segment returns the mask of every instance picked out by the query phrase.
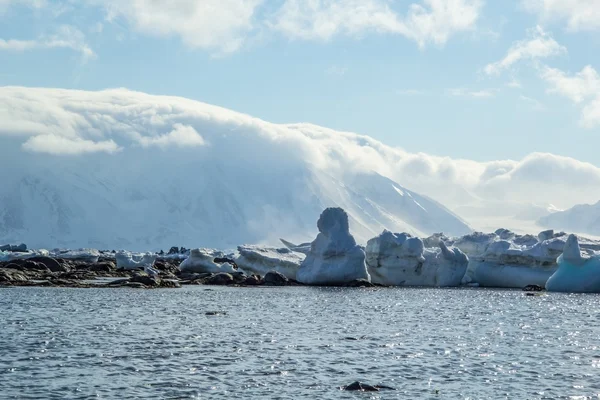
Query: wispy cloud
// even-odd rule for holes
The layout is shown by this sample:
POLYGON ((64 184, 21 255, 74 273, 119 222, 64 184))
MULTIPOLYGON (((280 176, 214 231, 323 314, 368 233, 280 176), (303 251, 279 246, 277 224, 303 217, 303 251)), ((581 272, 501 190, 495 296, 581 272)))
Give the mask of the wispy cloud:
POLYGON ((469 97, 479 99, 484 99, 493 97, 497 94, 497 89, 472 90, 465 88, 451 88, 446 91, 449 95, 457 97, 469 97))
POLYGON ((401 89, 396 91, 397 94, 405 96, 415 96, 422 95, 426 94, 426 92, 422 90, 414 89, 401 89))
POLYGON ((519 98, 521 101, 529 105, 533 110, 538 111, 543 111, 546 109, 544 105, 538 100, 527 96, 521 95, 520 94, 519 98))
POLYGON ((547 33, 539 26, 528 31, 528 38, 514 43, 509 49, 505 57, 499 61, 486 65, 484 72, 488 75, 496 75, 508 69, 520 61, 525 60, 533 60, 555 56, 568 52, 566 48, 558 43, 547 33))
POLYGON ((318 40, 329 40, 338 35, 359 36, 368 33, 379 33, 398 34, 413 40, 422 48, 430 43, 442 45, 453 35, 459 32, 473 29, 479 17, 483 2, 479 0, 425 0, 410 5, 407 13, 403 16, 391 8, 389 2, 384 0, 320 0, 316 1, 296 0, 286 0, 282 7, 276 12, 275 17, 269 24, 271 28, 293 39, 318 40))
POLYGON ((85 41, 85 35, 74 26, 64 25, 59 27, 55 33, 51 35, 45 35, 33 40, 9 39, 0 39, 0 51, 12 51, 21 52, 39 49, 70 49, 80 53, 84 62, 97 57, 94 52, 85 41))

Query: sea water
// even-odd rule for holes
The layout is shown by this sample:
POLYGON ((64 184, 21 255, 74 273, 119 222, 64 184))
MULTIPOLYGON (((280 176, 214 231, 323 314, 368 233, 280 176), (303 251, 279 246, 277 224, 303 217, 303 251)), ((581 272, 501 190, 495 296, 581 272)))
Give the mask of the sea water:
POLYGON ((396 399, 583 399, 600 397, 600 295, 545 294, 530 297, 519 291, 467 289, 348 289, 300 287, 240 288, 197 286, 166 290, 29 288, 0 288, 0 399, 178 399, 193 398, 364 399, 369 398, 396 399), (397 389, 371 393, 344 392, 339 388, 358 380, 372 385, 381 384, 397 389))

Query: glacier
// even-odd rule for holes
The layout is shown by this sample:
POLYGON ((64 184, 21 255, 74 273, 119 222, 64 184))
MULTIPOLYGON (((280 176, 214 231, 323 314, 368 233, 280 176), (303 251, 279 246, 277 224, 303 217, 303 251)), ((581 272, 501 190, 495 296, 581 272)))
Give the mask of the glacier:
POLYGON ((469 261, 468 257, 458 248, 448 248, 444 242, 440 241, 437 248, 425 248, 423 240, 411 236, 405 233, 395 234, 385 230, 381 235, 368 241, 366 248, 366 262, 372 283, 390 286, 419 286, 442 287, 455 287, 460 285, 465 274, 469 261))
POLYGON ((600 236, 600 201, 594 204, 579 204, 567 210, 554 213, 550 215, 542 217, 537 221, 539 225, 556 229, 561 229, 588 235, 600 236))
POLYGON ((565 244, 563 254, 557 259, 558 269, 548 280, 545 286, 548 291, 555 292, 584 293, 600 293, 600 255, 583 255, 579 243, 578 238, 574 235, 570 235, 565 244))
POLYGON ((328 208, 322 212, 317 223, 319 233, 311 245, 311 249, 297 271, 297 281, 309 285, 344 285, 359 280, 371 281, 365 262, 365 252, 356 242, 349 230, 348 215, 342 208, 328 208))

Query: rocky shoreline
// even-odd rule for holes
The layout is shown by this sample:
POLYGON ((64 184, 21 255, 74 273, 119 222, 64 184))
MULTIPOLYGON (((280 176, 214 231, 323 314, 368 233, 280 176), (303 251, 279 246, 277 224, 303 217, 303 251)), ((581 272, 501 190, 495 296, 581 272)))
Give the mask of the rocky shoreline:
MULTIPOLYGON (((101 288, 119 288, 117 287, 144 289, 171 288, 179 288, 183 285, 209 285, 249 287, 262 286, 303 286, 303 284, 287 278, 279 272, 271 271, 262 276, 257 274, 248 275, 243 272, 223 273, 193 273, 182 271, 178 268, 183 260, 159 258, 154 262, 153 273, 147 273, 143 269, 135 270, 118 269, 113 258, 101 256, 96 264, 80 260, 64 259, 48 257, 33 257, 33 258, 13 260, 8 262, 0 262, 0 287, 15 287, 19 286, 40 287, 101 288)), ((369 287, 376 286, 369 282, 357 280, 344 286, 352 287, 369 287)))

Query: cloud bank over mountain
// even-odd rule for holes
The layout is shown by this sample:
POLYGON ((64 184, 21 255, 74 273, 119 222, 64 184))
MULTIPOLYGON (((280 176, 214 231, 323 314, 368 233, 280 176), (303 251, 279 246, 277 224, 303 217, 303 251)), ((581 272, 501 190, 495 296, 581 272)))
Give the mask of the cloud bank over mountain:
MULTIPOLYGON (((519 161, 509 160, 482 162, 416 153, 390 147, 367 136, 333 130, 309 124, 275 124, 222 108, 179 97, 155 96, 123 89, 106 90, 97 92, 17 87, 2 87, 0 91, 0 155, 4 169, 16 177, 26 171, 39 175, 40 170, 59 176, 76 171, 82 182, 90 182, 89 177, 99 174, 97 180, 114 189, 128 187, 130 198, 147 196, 142 189, 133 187, 138 177, 162 183, 171 181, 192 187, 196 184, 228 186, 228 179, 216 179, 208 184, 207 174, 225 178, 246 173, 249 181, 262 174, 262 186, 276 188, 280 185, 306 184, 307 171, 311 171, 310 183, 316 179, 331 179, 324 187, 351 181, 355 177, 372 171, 418 193, 430 196, 466 218, 477 229, 478 223, 469 219, 471 215, 510 217, 536 206, 531 219, 538 219, 540 208, 556 207, 562 209, 584 202, 595 202, 600 196, 600 168, 571 158, 542 153, 533 153, 519 161), (284 182, 280 172, 287 174, 284 182)), ((183 196, 184 187, 175 187, 172 196, 183 196)), ((405 132, 400 125, 397 133, 407 135, 417 133, 405 132)))

